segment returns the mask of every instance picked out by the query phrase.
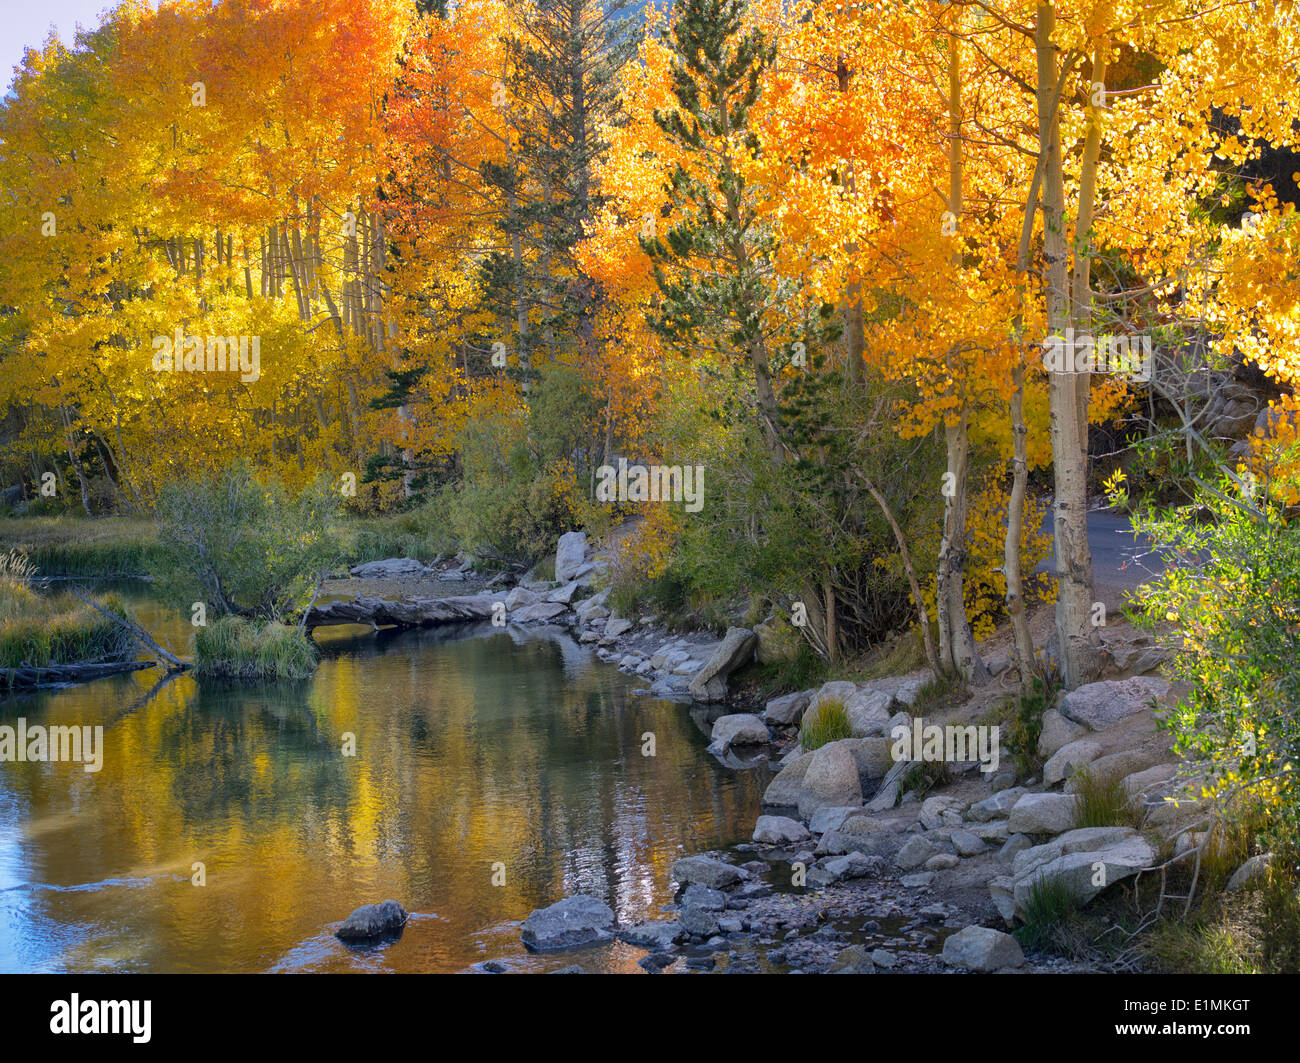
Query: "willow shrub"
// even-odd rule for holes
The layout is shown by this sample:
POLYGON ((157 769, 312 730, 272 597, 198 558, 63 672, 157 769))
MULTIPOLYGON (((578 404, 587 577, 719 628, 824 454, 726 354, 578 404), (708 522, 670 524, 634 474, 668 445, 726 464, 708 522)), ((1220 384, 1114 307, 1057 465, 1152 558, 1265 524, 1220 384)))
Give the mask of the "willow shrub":
POLYGON ((204 602, 210 615, 234 614, 266 620, 281 620, 303 608, 313 592, 319 571, 333 568, 341 553, 333 530, 339 507, 339 491, 323 477, 295 495, 273 480, 259 481, 244 463, 234 463, 213 476, 199 476, 165 486, 158 501, 159 553, 151 569, 160 593, 188 613, 193 602, 204 602))
POLYGON ((1172 552, 1171 563, 1138 603, 1145 626, 1175 625, 1169 676, 1189 683, 1189 691, 1166 715, 1163 725, 1173 733, 1175 751, 1197 764, 1226 814, 1243 803, 1231 799, 1242 794, 1272 810, 1275 822, 1293 819, 1300 809, 1296 767, 1300 752, 1300 546, 1300 521, 1270 500, 1267 493, 1224 480, 1218 489, 1204 489, 1194 505, 1161 511, 1145 510, 1134 523, 1152 538, 1157 549, 1172 552))

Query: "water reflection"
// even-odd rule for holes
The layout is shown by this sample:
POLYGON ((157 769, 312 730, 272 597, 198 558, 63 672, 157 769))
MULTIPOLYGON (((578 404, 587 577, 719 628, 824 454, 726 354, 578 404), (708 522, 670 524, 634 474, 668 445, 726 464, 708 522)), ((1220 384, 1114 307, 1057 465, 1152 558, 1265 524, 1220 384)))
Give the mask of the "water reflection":
MULTIPOLYGON (((598 895, 629 921, 653 915, 667 901, 668 870, 677 855, 740 841, 750 830, 766 772, 728 772, 705 754, 706 737, 686 707, 630 694, 637 683, 596 660, 563 632, 483 627, 375 634, 352 628, 321 632, 326 659, 312 681, 254 688, 196 683, 185 676, 160 685, 148 671, 0 704, 0 722, 104 725, 105 760, 98 775, 69 764, 0 764, 0 970, 358 970, 449 971, 501 956, 516 970, 563 966, 576 957, 527 957, 515 926, 530 910, 577 891, 598 895), (400 941, 381 950, 346 949, 329 932, 355 906, 392 896, 417 914, 400 941), (657 756, 641 755, 645 733, 654 733, 657 756), (207 885, 192 885, 195 862, 203 863, 207 885), (496 865, 504 865, 505 885, 492 885, 496 865)), ((633 969, 642 952, 615 944, 577 957, 588 969, 633 969)), ((179 649, 189 635, 182 621, 141 600, 149 623, 179 649)))

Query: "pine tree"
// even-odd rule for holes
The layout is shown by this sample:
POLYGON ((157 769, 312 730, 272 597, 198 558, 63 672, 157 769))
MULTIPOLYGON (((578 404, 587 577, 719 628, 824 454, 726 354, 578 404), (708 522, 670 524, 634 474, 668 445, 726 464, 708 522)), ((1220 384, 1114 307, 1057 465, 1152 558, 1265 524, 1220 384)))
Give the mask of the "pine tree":
POLYGON ((775 59, 775 48, 756 27, 742 32, 747 0, 681 0, 671 29, 672 87, 678 105, 671 113, 655 112, 658 127, 687 155, 687 164, 678 164, 669 180, 667 214, 676 223, 662 235, 642 233, 641 246, 651 258, 662 300, 650 324, 670 343, 688 348, 702 343, 728 359, 734 352, 742 354, 752 372, 759 420, 770 452, 778 458, 782 451, 779 408, 774 388, 772 351, 783 323, 773 311, 789 298, 773 267, 778 241, 764 223, 758 199, 744 177, 744 162, 761 151, 759 139, 749 124, 764 73, 775 59))
POLYGON ((586 227, 605 200, 594 184, 593 167, 608 148, 601 131, 623 120, 616 78, 636 47, 627 22, 596 0, 531 0, 517 12, 520 29, 508 42, 507 123, 512 144, 505 162, 485 162, 480 171, 487 183, 496 188, 502 207, 497 226, 507 247, 489 254, 480 269, 484 305, 504 320, 512 321, 526 390, 536 371, 534 354, 542 350, 552 362, 560 351, 574 349, 587 365, 598 361, 595 319, 604 297, 597 283, 581 269, 577 254, 586 237, 586 227))

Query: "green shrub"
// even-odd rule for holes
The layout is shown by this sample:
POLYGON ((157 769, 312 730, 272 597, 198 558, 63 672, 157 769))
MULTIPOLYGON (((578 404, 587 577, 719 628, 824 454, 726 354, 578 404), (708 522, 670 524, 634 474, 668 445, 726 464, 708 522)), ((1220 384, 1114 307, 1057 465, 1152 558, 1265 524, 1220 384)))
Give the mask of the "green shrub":
POLYGON ((811 751, 831 742, 852 736, 851 726, 846 707, 839 700, 830 699, 820 702, 817 708, 805 714, 800 731, 800 745, 804 751, 811 751))
POLYGON ((319 662, 315 645, 294 627, 273 621, 261 622, 233 616, 223 616, 198 630, 195 639, 195 663, 193 674, 199 679, 211 678, 255 680, 303 679, 312 676, 319 662))
POLYGON ((338 559, 338 544, 330 529, 338 509, 338 495, 323 477, 293 497, 275 481, 259 482, 245 464, 235 463, 214 476, 196 478, 164 487, 158 501, 161 553, 152 570, 160 594, 188 612, 192 602, 202 601, 217 617, 228 613, 278 621, 306 606, 322 571, 332 570, 338 559))
MULTIPOLYGON (((1174 624, 1167 674, 1190 688, 1178 704, 1162 714, 1162 726, 1172 733, 1174 753, 1192 762, 1208 781, 1212 795, 1225 802, 1237 795, 1253 796, 1277 818, 1293 820, 1300 817, 1300 781, 1294 767, 1300 757, 1300 654, 1296 653, 1297 605, 1300 600, 1300 524, 1283 506, 1269 499, 1267 485, 1252 487, 1224 479, 1217 489, 1204 487, 1193 505, 1160 513, 1147 509, 1134 524, 1152 537, 1155 547, 1198 562, 1168 566, 1141 598, 1143 625, 1156 632, 1174 624)), ((1234 802, 1223 809, 1229 820, 1242 805, 1234 802)))
POLYGON ((1039 773, 1044 762, 1038 751, 1043 715, 1056 701, 1057 681, 1054 675, 1049 681, 1037 676, 1033 679, 1031 689, 1005 698, 988 716, 988 722, 999 725, 1001 746, 1015 759, 1021 776, 1039 773))

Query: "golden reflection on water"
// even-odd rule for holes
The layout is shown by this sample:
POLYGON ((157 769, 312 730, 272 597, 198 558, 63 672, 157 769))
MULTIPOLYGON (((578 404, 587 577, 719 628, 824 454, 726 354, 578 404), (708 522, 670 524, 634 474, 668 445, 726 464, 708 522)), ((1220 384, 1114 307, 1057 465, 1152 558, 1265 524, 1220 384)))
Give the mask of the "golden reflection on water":
MULTIPOLYGON (((638 685, 563 636, 483 629, 369 634, 348 629, 321 633, 327 659, 308 683, 249 688, 203 685, 181 676, 148 695, 155 678, 145 672, 0 704, 0 723, 104 725, 104 769, 87 774, 80 764, 0 763, 0 970, 312 971, 456 971, 483 959, 505 958, 514 969, 544 969, 578 962, 589 969, 634 970, 642 952, 619 944, 555 957, 527 957, 516 924, 532 910, 579 891, 602 897, 625 922, 653 916, 668 901, 669 866, 680 855, 746 839, 766 776, 722 769, 704 751, 707 740, 685 707, 629 694, 638 685), (400 939, 382 949, 352 950, 333 939, 332 928, 356 906, 390 897, 416 913, 400 939), (656 735, 657 757, 641 756, 642 734, 656 735), (195 861, 205 865, 206 886, 191 884, 195 861), (356 757, 341 754, 348 733, 355 735, 356 757), (505 885, 493 885, 494 865, 504 865, 505 885)), ((182 647, 186 630, 174 618, 161 627, 182 647)))

